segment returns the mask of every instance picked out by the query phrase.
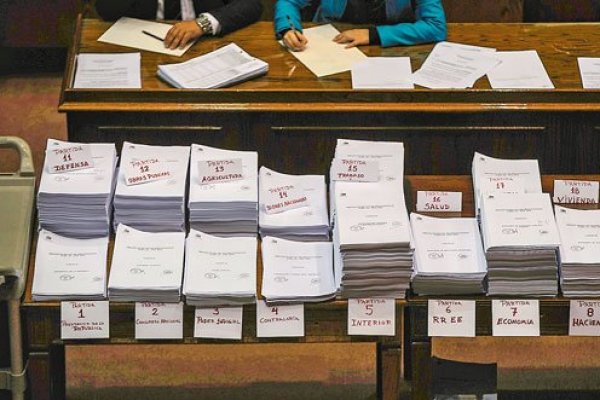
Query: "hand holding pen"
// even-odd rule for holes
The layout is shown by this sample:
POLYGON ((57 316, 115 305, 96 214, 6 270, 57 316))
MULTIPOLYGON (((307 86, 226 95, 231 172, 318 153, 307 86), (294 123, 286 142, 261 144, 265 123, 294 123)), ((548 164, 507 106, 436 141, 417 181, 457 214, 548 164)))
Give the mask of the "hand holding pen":
POLYGON ((287 19, 289 23, 290 29, 284 34, 283 39, 284 44, 290 49, 294 51, 301 51, 305 49, 308 41, 304 35, 299 31, 295 27, 289 15, 287 19))

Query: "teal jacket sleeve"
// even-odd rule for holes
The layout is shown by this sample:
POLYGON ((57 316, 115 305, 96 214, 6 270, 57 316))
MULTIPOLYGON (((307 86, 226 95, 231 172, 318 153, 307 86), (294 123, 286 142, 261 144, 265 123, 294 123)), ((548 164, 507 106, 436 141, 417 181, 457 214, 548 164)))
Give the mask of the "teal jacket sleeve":
POLYGON ((281 34, 282 32, 290 29, 290 21, 296 30, 302 31, 301 18, 300 10, 307 5, 309 0, 277 0, 274 7, 274 23, 275 33, 278 39, 281 39, 281 34))
POLYGON ((412 45, 421 43, 434 42, 445 40, 447 36, 445 14, 440 0, 417 0, 415 13, 416 21, 413 23, 400 23, 393 25, 386 25, 376 26, 381 40, 381 47, 387 47, 397 45, 412 45))

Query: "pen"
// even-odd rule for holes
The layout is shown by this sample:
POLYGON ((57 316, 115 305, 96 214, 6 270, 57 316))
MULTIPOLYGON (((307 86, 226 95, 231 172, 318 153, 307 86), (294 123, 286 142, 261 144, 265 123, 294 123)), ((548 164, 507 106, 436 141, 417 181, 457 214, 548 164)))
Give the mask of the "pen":
POLYGON ((149 36, 162 42, 164 42, 164 39, 154 34, 144 30, 142 30, 142 33, 149 36))

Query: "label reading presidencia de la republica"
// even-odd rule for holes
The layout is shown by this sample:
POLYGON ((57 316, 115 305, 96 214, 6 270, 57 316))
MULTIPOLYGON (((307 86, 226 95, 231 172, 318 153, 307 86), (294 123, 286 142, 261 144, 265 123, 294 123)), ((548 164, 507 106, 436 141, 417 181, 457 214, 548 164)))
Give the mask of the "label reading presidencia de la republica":
POLYGON ((63 301, 61 304, 61 339, 102 339, 109 338, 109 301, 63 301))

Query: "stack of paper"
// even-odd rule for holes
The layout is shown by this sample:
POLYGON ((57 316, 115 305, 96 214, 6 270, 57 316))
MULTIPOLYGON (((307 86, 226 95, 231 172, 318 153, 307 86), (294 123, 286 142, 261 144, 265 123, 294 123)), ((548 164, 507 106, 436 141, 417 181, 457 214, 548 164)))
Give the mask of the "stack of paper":
POLYGON ((197 231, 191 230, 186 242, 185 269, 183 289, 187 304, 206 307, 256 303, 256 267, 257 241, 255 237, 221 238, 197 231))
POLYGON ((521 193, 542 193, 540 170, 537 160, 529 159, 516 159, 514 160, 494 158, 475 152, 472 165, 472 171, 474 194, 475 209, 478 216, 480 207, 481 198, 486 195, 496 193, 516 194, 521 193))
POLYGON ((437 43, 420 69, 413 74, 413 81, 418 85, 434 89, 460 89, 472 87, 477 80, 501 63, 494 48, 481 47, 448 42, 437 43))
POLYGON ((123 146, 119 173, 114 202, 114 222, 115 226, 121 223, 148 232, 162 232, 185 231, 185 202, 186 184, 190 147, 176 146, 152 146, 136 144, 125 142, 123 146))
MULTIPOLYGON (((105 237, 109 235, 110 227, 110 212, 115 183, 115 169, 117 161, 116 150, 114 144, 86 144, 70 143, 49 139, 47 143, 46 157, 37 198, 38 215, 41 228, 45 229, 64 236, 83 239, 90 238, 105 237), (63 171, 51 165, 49 153, 62 149, 77 147, 88 150, 93 163, 93 167, 63 171)), ((67 153, 61 157, 69 157, 67 153)))
POLYGON ((189 201, 190 223, 191 228, 219 236, 256 236, 258 223, 258 152, 244 151, 231 151, 193 144, 191 152, 189 201))
POLYGON ((553 89, 554 87, 536 50, 530 50, 526 51, 515 51, 497 52, 496 57, 502 62, 486 73, 492 89, 553 89))
POLYGON ((262 294, 268 303, 296 303, 324 301, 335 297, 336 290, 334 282, 332 262, 332 244, 328 242, 299 242, 270 237, 264 237, 261 244, 263 265, 262 294))
POLYGON ((412 256, 410 226, 404 200, 399 199, 395 188, 381 185, 376 192, 368 185, 350 185, 343 191, 337 191, 335 196, 336 208, 336 217, 334 232, 334 243, 340 250, 338 263, 342 264, 341 292, 344 297, 371 297, 404 298, 409 285, 412 268, 412 256))
POLYGON ((268 63, 251 56, 233 42, 227 45, 209 53, 192 59, 182 63, 159 65, 157 75, 176 88, 196 89, 205 89, 225 87, 265 74, 268 70, 268 63))
POLYGON ((600 295, 600 210, 581 210, 565 208, 560 206, 555 206, 555 216, 561 240, 560 250, 561 288, 564 296, 591 296, 596 297, 600 295))
POLYGON ((488 295, 527 296, 555 296, 558 291, 557 277, 558 269, 557 251, 560 241, 552 209, 550 197, 547 193, 530 193, 528 194, 490 194, 483 197, 481 204, 481 227, 488 266, 488 295))
POLYGON ((414 272, 412 279, 412 287, 414 292, 421 295, 456 295, 485 293, 484 281, 487 271, 487 266, 477 221, 473 218, 434 218, 412 213, 410 221, 415 245, 414 272))
POLYGON ((92 239, 73 239, 57 235, 45 230, 40 230, 36 249, 35 270, 32 291, 32 297, 34 301, 66 300, 100 300, 106 298, 106 277, 108 237, 92 239))
POLYGON ((181 232, 150 233, 140 231, 122 224, 120 224, 117 229, 108 286, 109 300, 124 301, 141 301, 176 302, 180 300, 183 266, 185 233, 181 232))
POLYGON ((291 175, 279 173, 262 166, 259 172, 260 201, 259 210, 259 229, 261 237, 272 236, 302 241, 325 241, 329 239, 329 226, 326 199, 326 186, 324 176, 316 175, 291 175))

